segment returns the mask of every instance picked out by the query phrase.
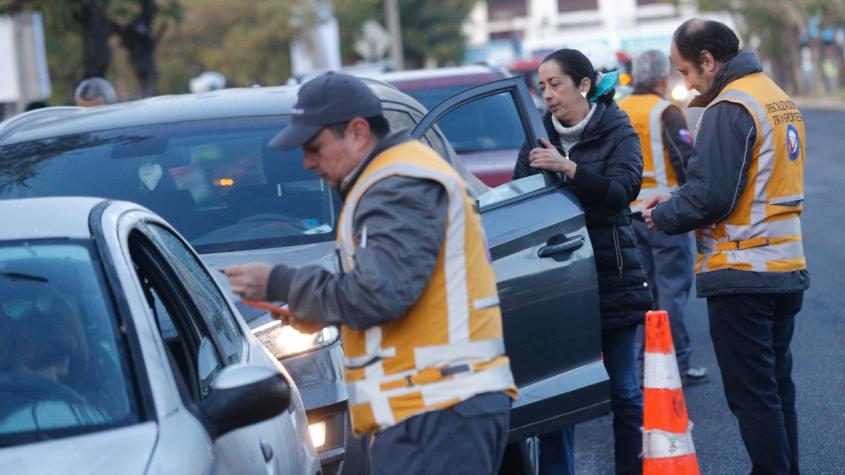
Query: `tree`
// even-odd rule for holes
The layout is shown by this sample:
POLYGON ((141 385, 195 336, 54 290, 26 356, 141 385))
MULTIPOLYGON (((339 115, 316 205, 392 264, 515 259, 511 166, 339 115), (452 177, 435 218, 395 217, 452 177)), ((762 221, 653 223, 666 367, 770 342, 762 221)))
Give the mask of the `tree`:
MULTIPOLYGON (((109 37, 117 34, 123 47, 128 51, 131 65, 143 96, 154 95, 158 89, 157 81, 158 75, 155 59, 156 48, 170 24, 181 18, 181 6, 179 0, 3 0, 2 11, 15 12, 30 9, 45 12, 48 42, 50 37, 74 35, 81 39, 81 56, 82 70, 80 79, 95 76, 106 77, 113 58, 109 37)), ((55 58, 54 51, 48 51, 48 55, 55 58)), ((60 56, 59 61, 66 60, 60 56)))
MULTIPOLYGON (((810 87, 802 80, 801 67, 801 47, 803 42, 807 42, 813 53, 816 74, 815 81, 817 90, 821 79, 822 46, 820 37, 810 38, 807 33, 807 26, 810 18, 817 16, 820 20, 819 27, 845 25, 845 4, 840 0, 698 0, 699 6, 704 11, 726 10, 741 19, 744 26, 739 33, 743 36, 746 44, 758 44, 758 51, 763 58, 771 62, 775 79, 789 91, 795 93, 807 92, 810 87)), ((840 59, 840 76, 844 68, 840 59)))
POLYGON ((405 60, 408 67, 422 67, 432 63, 437 64, 456 63, 462 61, 466 40, 463 34, 462 28, 476 0, 441 0, 436 3, 424 0, 400 0, 399 4, 405 60))
MULTIPOLYGON (((406 66, 410 68, 420 68, 432 63, 437 64, 456 63, 462 61, 466 40, 462 32, 463 25, 476 1, 472 0, 442 0, 435 2, 424 0, 399 0, 400 20, 406 66)), ((342 53, 345 63, 358 58, 352 47, 361 32, 361 27, 367 19, 373 18, 385 25, 384 0, 333 0, 336 16, 339 21, 342 53)))
MULTIPOLYGON (((127 50, 130 62, 140 88, 141 97, 148 97, 158 94, 158 70, 155 57, 156 49, 172 22, 181 20, 182 6, 178 0, 111 0, 113 7, 109 10, 108 23, 110 30, 120 38, 121 45, 127 50)), ((107 0, 100 0, 93 3, 99 3, 107 0)))
POLYGON ((160 59, 162 70, 162 89, 169 92, 185 92, 190 78, 206 70, 214 70, 226 75, 228 85, 250 86, 254 84, 269 85, 282 84, 290 75, 290 43, 295 33, 290 21, 292 9, 302 2, 295 0, 280 2, 276 0, 255 0, 239 3, 237 9, 232 9, 232 2, 228 0, 183 0, 184 20, 169 32, 167 41, 162 44, 160 59))
POLYGON ((805 21, 802 12, 791 0, 699 0, 699 5, 704 11, 725 10, 742 19, 744 26, 738 32, 743 38, 745 44, 759 44, 758 51, 762 58, 769 60, 773 66, 773 77, 787 90, 794 93, 802 92, 800 52, 800 43, 804 30, 805 21))

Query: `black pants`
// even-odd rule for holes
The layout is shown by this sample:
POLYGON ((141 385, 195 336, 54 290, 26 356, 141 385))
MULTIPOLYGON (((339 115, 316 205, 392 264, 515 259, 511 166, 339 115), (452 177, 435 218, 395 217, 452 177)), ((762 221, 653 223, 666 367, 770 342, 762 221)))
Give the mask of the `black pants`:
POLYGON ((506 445, 510 414, 510 399, 504 392, 479 394, 449 408, 425 413, 407 419, 375 435, 370 450, 372 475, 421 475, 464 474, 493 475, 498 471, 506 445))
POLYGON ((803 292, 784 294, 754 294, 714 296, 707 298, 711 337, 722 377, 728 406, 738 420, 741 436, 752 463, 752 475, 799 475, 798 456, 798 443, 795 387, 791 378, 792 360, 790 345, 794 329, 794 318, 802 306, 803 292))

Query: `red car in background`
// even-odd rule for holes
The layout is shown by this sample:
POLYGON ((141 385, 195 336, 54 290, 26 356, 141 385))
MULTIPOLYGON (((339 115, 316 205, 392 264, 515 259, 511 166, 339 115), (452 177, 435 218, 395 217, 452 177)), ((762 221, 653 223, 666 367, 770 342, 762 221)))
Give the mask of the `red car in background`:
MULTIPOLYGON (((510 181, 518 153, 525 139, 519 117, 513 113, 512 99, 501 94, 475 101, 448 114, 437 123, 449 140, 450 144, 470 172, 487 185, 493 187, 510 181)), ((401 91, 413 97, 428 109, 450 97, 472 87, 513 76, 505 69, 487 65, 472 65, 451 68, 412 70, 380 74, 374 78, 394 85, 401 91)))

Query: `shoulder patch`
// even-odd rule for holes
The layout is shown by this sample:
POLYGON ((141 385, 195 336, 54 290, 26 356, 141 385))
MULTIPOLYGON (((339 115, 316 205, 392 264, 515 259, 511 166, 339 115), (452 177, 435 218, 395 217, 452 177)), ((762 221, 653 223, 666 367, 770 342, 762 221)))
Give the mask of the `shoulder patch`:
POLYGON ((679 136, 680 139, 685 142, 689 144, 693 144, 693 137, 691 133, 688 129, 684 128, 680 128, 678 132, 679 136))
POLYGON ((800 138, 797 130, 795 126, 791 123, 787 125, 786 138, 786 144, 788 156, 790 161, 794 161, 799 157, 800 153, 800 138))

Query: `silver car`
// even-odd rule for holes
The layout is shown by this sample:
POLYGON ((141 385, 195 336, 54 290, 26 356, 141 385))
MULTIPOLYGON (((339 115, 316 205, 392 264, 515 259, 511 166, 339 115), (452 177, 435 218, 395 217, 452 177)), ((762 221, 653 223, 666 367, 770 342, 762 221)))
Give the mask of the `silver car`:
POLYGON ((317 474, 322 469, 310 438, 300 394, 282 365, 257 342, 227 296, 188 244, 161 218, 137 204, 93 198, 70 198, 0 200, 0 355, 0 473, 117 473, 126 474, 159 473, 317 474))

